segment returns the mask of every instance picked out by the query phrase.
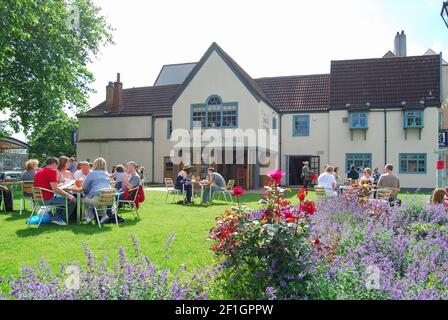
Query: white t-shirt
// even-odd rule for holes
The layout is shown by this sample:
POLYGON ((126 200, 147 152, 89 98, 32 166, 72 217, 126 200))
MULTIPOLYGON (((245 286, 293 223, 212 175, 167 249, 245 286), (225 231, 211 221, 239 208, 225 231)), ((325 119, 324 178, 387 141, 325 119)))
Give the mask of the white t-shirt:
POLYGON ((327 190, 332 191, 334 191, 333 186, 333 184, 336 184, 336 180, 334 175, 326 172, 322 174, 321 174, 318 179, 318 186, 323 187, 327 190))
MULTIPOLYGON (((86 177, 88 177, 84 175, 81 170, 79 170, 75 172, 74 175, 75 180, 85 180, 86 177)), ((90 169, 89 174, 91 171, 90 169)))

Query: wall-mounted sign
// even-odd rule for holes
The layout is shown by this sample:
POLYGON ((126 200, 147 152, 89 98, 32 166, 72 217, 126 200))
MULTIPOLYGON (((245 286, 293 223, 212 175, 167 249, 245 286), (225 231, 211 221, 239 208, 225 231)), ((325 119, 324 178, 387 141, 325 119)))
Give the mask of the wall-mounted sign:
POLYGON ((448 131, 440 131, 439 134, 439 146, 440 148, 444 148, 448 147, 448 131))

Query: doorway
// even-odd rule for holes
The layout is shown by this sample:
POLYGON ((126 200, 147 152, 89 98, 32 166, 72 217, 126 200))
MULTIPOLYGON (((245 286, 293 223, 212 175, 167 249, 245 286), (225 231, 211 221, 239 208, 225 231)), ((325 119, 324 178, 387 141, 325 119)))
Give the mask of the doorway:
POLYGON ((304 186, 304 180, 302 177, 302 172, 303 162, 308 161, 310 164, 310 168, 312 172, 316 173, 316 176, 320 174, 320 156, 289 156, 289 185, 296 186, 304 186))

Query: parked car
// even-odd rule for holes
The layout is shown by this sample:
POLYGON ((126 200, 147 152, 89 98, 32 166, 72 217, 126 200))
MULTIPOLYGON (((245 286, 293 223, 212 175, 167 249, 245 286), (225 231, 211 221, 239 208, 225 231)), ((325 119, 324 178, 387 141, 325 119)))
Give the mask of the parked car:
POLYGON ((21 178, 23 174, 23 172, 19 171, 3 171, 5 172, 0 172, 0 182, 4 182, 6 180, 16 181, 20 181, 21 178))

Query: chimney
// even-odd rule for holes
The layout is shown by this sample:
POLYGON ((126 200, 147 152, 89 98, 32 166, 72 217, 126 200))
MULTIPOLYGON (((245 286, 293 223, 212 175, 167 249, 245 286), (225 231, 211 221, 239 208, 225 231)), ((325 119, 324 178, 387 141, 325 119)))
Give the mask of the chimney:
POLYGON ((113 101, 114 87, 113 82, 109 82, 109 83, 106 87, 106 106, 110 109, 112 109, 113 101))
POLYGON ((120 73, 117 73, 117 79, 113 87, 113 98, 111 111, 115 113, 117 113, 122 110, 121 109, 123 101, 123 85, 120 81, 120 73))
POLYGON ((406 57, 407 55, 407 42, 406 35, 403 30, 401 33, 399 32, 396 33, 394 44, 394 52, 396 56, 401 57, 406 57))

